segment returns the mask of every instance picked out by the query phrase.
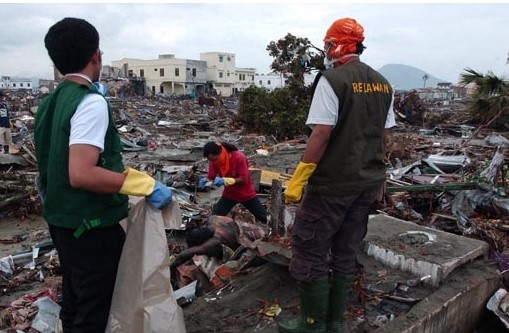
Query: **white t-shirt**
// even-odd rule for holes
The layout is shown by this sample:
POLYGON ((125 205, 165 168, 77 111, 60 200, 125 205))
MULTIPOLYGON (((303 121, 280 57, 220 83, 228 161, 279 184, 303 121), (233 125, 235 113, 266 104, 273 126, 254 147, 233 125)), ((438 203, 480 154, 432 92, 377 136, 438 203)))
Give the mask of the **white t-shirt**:
POLYGON ((71 129, 70 133, 69 146, 76 144, 84 144, 96 146, 103 152, 104 148, 104 141, 109 121, 107 101, 101 96, 97 94, 87 94, 85 98, 79 104, 75 113, 71 119, 71 129))
MULTIPOLYGON (((310 127, 316 124, 323 125, 328 125, 335 126, 338 120, 339 101, 337 96, 334 92, 327 79, 322 76, 319 80, 315 89, 306 124, 310 127)), ((396 126, 395 117, 393 109, 394 96, 393 94, 386 120, 385 128, 390 128, 396 126)))

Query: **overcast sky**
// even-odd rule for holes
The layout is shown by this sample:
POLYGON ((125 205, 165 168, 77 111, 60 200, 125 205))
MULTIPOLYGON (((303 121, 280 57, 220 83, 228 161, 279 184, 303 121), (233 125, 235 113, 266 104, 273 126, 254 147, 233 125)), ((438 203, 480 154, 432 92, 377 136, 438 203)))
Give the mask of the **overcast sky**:
POLYGON ((322 47, 325 31, 335 19, 348 16, 354 18, 364 26, 367 48, 362 56, 362 60, 376 69, 386 64, 397 63, 413 66, 441 79, 455 83, 463 69, 468 67, 481 72, 493 71, 497 75, 508 77, 509 67, 506 63, 509 50, 509 4, 439 4, 387 4, 379 3, 357 4, 268 3, 262 4, 193 3, 127 4, 12 4, 0 3, 1 22, 0 43, 0 75, 5 76, 52 78, 52 65, 44 47, 43 39, 49 27, 66 16, 85 18, 97 28, 101 37, 100 47, 104 51, 103 64, 124 58, 156 59, 159 54, 174 54, 177 58, 198 59, 201 52, 223 51, 236 54, 236 67, 255 67, 258 73, 269 73, 272 60, 265 48, 268 44, 283 37, 288 33, 301 37, 306 37, 317 46, 322 47))

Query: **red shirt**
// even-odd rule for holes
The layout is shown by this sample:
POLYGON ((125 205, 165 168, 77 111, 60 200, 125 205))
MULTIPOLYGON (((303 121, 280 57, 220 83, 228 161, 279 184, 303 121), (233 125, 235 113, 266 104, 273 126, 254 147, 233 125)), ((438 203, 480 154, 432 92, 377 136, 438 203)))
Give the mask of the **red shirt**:
MULTIPOLYGON (((230 186, 225 186, 222 195, 224 197, 237 202, 244 202, 252 199, 256 197, 256 192, 252 183, 248 166, 248 162, 246 157, 241 151, 234 151, 230 153, 229 162, 229 171, 221 177, 238 178, 243 178, 247 181, 242 184, 234 184, 230 186)), ((209 162, 208 179, 213 179, 217 176, 221 176, 219 173, 219 167, 214 163, 209 162)))

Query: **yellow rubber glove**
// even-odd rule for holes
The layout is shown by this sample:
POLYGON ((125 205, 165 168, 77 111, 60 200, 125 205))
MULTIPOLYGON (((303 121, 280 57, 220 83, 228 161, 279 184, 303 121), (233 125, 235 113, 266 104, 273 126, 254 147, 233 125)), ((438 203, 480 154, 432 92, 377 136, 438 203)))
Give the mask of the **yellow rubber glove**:
POLYGON ((225 177, 223 178, 224 182, 224 186, 230 186, 234 184, 235 184, 235 178, 225 177))
POLYGON ((308 180, 315 170, 317 166, 315 163, 311 163, 299 162, 299 163, 284 193, 285 201, 286 204, 293 203, 300 201, 302 197, 304 185, 306 184, 308 180))
POLYGON ((123 173, 127 175, 121 188, 119 193, 128 195, 139 196, 147 196, 153 192, 155 185, 156 180, 147 174, 132 168, 126 168, 123 173))

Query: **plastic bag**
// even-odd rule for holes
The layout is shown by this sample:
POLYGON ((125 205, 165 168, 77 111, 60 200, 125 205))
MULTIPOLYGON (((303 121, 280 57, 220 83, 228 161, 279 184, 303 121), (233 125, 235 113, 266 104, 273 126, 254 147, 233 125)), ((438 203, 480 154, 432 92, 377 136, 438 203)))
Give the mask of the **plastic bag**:
POLYGON ((38 308, 37 314, 32 322, 31 327, 41 333, 51 333, 55 332, 55 328, 59 319, 60 306, 49 297, 45 296, 38 299, 32 304, 38 308))
POLYGON ((181 222, 181 216, 178 202, 174 201, 165 209, 161 211, 153 207, 143 199, 138 202, 131 210, 127 221, 127 234, 118 269, 116 282, 106 333, 186 333, 182 309, 178 306, 174 297, 170 278, 169 253, 165 231, 165 228, 180 228, 181 222))

